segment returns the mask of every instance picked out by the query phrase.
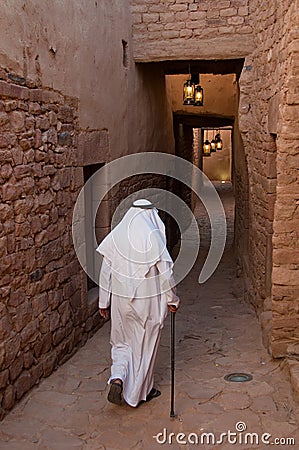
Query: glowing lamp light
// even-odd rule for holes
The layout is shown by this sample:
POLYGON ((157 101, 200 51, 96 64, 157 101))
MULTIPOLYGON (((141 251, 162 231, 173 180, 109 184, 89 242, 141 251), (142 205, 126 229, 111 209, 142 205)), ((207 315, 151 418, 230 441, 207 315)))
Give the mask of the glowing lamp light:
POLYGON ((195 100, 194 105, 197 106, 203 106, 203 89, 198 83, 195 87, 195 90, 194 94, 195 100))
POLYGON ((215 135, 216 149, 217 150, 222 150, 223 148, 223 143, 221 138, 220 133, 218 133, 215 135))
POLYGON ((184 105, 194 105, 194 98, 195 86, 193 82, 194 81, 188 80, 184 83, 183 97, 183 101, 184 105))
POLYGON ((217 140, 216 149, 218 150, 222 150, 223 148, 223 144, 221 138, 218 142, 217 140))
POLYGON ((203 89, 200 85, 200 75, 197 73, 192 73, 191 75, 190 68, 190 63, 189 66, 189 76, 190 78, 184 83, 183 90, 183 105, 203 106, 203 89))
POLYGON ((213 139, 212 138, 210 145, 211 143, 211 147, 210 151, 212 152, 216 152, 216 146, 217 144, 215 140, 213 139))
POLYGON ((208 139, 206 140, 205 141, 203 145, 203 156, 211 156, 211 144, 209 140, 208 139))

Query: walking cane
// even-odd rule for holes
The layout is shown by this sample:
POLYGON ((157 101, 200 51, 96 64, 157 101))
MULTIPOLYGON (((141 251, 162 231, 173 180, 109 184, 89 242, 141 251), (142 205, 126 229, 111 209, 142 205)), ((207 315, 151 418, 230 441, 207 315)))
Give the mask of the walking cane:
POLYGON ((175 360, 175 312, 171 312, 171 404, 170 417, 173 418, 175 417, 174 408, 174 380, 175 360))

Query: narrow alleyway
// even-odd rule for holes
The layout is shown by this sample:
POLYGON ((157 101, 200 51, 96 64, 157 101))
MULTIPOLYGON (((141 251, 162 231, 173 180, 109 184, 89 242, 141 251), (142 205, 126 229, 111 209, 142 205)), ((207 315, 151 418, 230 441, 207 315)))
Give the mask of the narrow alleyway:
POLYGON ((207 249, 208 225, 200 207, 196 209, 202 236, 201 253, 198 263, 178 289, 183 304, 177 314, 176 379, 176 419, 169 419, 170 381, 169 317, 164 330, 156 367, 156 384, 161 390, 162 396, 136 409, 127 406, 117 407, 106 402, 110 359, 109 322, 67 362, 48 378, 42 381, 0 424, 0 449, 5 450, 25 450, 38 449, 69 450, 78 449, 91 450, 154 449, 163 446, 165 429, 167 441, 163 448, 182 448, 261 449, 270 447, 260 442, 263 433, 272 434, 267 438, 270 444, 277 438, 295 438, 297 445, 278 444, 275 448, 298 448, 299 438, 296 408, 287 376, 287 372, 279 361, 273 362, 262 345, 260 327, 253 310, 243 300, 241 281, 235 277, 235 273, 232 244, 233 240, 233 200, 231 184, 217 185, 223 199, 228 219, 228 239, 225 253, 216 272, 208 282, 200 286, 197 282, 199 267, 205 256, 207 249), (221 444, 213 443, 212 437, 202 445, 200 440, 202 433, 214 433, 216 441, 227 431, 236 432, 237 444, 224 438, 221 444), (252 381, 241 383, 224 381, 224 375, 235 372, 245 372, 254 376, 252 381), (255 434, 259 441, 244 443, 246 432, 255 434), (179 436, 180 444, 175 441, 179 431, 187 436, 179 436), (195 434, 199 437, 199 444, 195 446, 195 434), (155 438, 157 434, 160 445, 155 438))

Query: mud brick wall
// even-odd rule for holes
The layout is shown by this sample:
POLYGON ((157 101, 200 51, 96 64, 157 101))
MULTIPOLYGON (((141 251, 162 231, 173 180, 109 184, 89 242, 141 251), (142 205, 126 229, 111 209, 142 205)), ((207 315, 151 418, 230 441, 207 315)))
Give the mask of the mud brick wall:
MULTIPOLYGON (((31 88, 10 82, 8 74, 2 69, 0 84, 0 218, 0 298, 0 418, 42 377, 48 376, 58 365, 71 355, 74 349, 85 341, 88 335, 99 323, 99 317, 95 310, 89 308, 85 297, 86 281, 73 250, 71 230, 73 206, 83 182, 83 170, 77 164, 78 103, 75 98, 66 97, 55 91, 31 88)), ((17 81, 25 82, 17 77, 17 81)))
POLYGON ((251 1, 251 20, 254 25, 255 35, 255 51, 245 59, 245 66, 240 79, 240 127, 245 149, 249 181, 249 243, 247 261, 244 265, 248 289, 248 296, 261 313, 261 319, 272 354, 277 357, 284 356, 289 352, 299 354, 298 346, 292 344, 298 342, 299 335, 298 318, 298 200, 298 110, 298 95, 295 87, 298 83, 298 55, 299 47, 294 25, 298 19, 298 10, 295 2, 286 0, 278 3, 251 1))
POLYGON ((239 123, 245 151, 249 183, 248 189, 249 193, 248 240, 248 254, 242 256, 245 260, 245 273, 247 280, 246 293, 247 297, 255 306, 260 313, 264 307, 265 299, 271 295, 271 282, 267 278, 267 272, 272 272, 271 261, 274 205, 276 198, 276 147, 274 138, 268 130, 269 101, 278 89, 276 65, 278 60, 267 62, 269 49, 274 44, 278 34, 273 33, 273 37, 270 37, 270 25, 275 19, 275 9, 273 5, 269 6, 264 5, 264 10, 251 2, 251 20, 255 25, 256 48, 253 54, 245 59, 245 63, 240 79, 239 123), (267 19, 267 29, 262 25, 267 19))
POLYGON ((131 0, 131 8, 133 20, 134 50, 134 57, 136 61, 171 59, 180 59, 199 58, 203 59, 207 56, 213 54, 220 59, 230 51, 236 55, 249 52, 252 29, 249 18, 249 0, 221 0, 217 2, 213 0, 131 0), (238 45, 236 45, 236 35, 238 35, 238 45), (205 44, 209 41, 210 45, 205 44))
POLYGON ((272 308, 273 312, 272 325, 272 343, 273 353, 279 356, 287 354, 291 356, 299 354, 299 226, 299 95, 298 91, 299 81, 298 63, 299 59, 299 48, 298 33, 299 17, 298 2, 286 2, 287 8, 280 11, 283 22, 282 33, 284 37, 279 52, 281 71, 282 82, 279 97, 279 117, 277 141, 277 197, 274 210, 273 239, 272 308))

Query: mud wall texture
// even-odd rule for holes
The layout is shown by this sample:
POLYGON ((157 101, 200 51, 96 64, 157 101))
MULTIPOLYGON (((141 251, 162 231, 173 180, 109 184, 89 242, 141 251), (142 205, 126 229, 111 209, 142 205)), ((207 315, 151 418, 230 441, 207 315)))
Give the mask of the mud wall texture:
POLYGON ((0 267, 1 271, 0 342, 0 378, 1 416, 32 386, 43 376, 49 375, 77 346, 85 341, 90 331, 100 322, 84 301, 83 288, 85 286, 72 244, 71 228, 73 204, 83 183, 82 172, 78 166, 77 143, 78 121, 78 102, 76 98, 64 96, 52 90, 33 89, 0 80, 0 153, 1 165, 0 176, 1 192, 0 267))
POLYGON ((251 18, 255 31, 255 49, 251 56, 247 57, 240 81, 240 128, 245 150, 249 184, 249 245, 246 257, 245 271, 249 298, 262 313, 261 320, 266 336, 266 340, 273 355, 277 357, 298 352, 297 342, 299 337, 298 320, 298 169, 298 112, 298 94, 295 86, 298 86, 298 55, 299 47, 296 23, 298 24, 298 1, 286 1, 280 2, 251 2, 251 18))
MULTIPOLYGON (((118 0, 90 1, 55 0, 49 4, 32 0, 24 2, 5 0, 1 4, 0 32, 1 42, 0 65, 25 78, 28 84, 52 88, 79 99, 79 123, 82 146, 86 141, 84 158, 88 159, 89 143, 99 139, 100 130, 109 133, 109 148, 114 158, 123 154, 155 146, 165 150, 169 143, 169 126, 164 91, 164 80, 159 70, 152 68, 145 71, 135 65, 132 59, 133 46, 131 38, 131 18, 128 0, 120 2, 118 0), (157 129, 156 124, 164 125, 157 129)), ((102 162, 110 159, 105 146, 102 151, 92 155, 93 162, 102 162)))
MULTIPOLYGON (((159 69, 138 67, 132 60, 131 20, 128 1, 107 0, 91 2, 54 0, 51 4, 34 0, 24 2, 3 0, 1 7, 0 28, 0 185, 1 207, 0 250, 1 259, 0 344, 0 419, 42 376, 47 376, 96 330, 102 324, 97 309, 97 295, 88 290, 86 275, 79 265, 74 251, 71 234, 72 216, 74 205, 85 178, 89 177, 97 167, 125 154, 143 151, 173 151, 172 119, 166 97, 165 80, 159 69)), ((98 218, 96 228, 101 237, 110 230, 110 203, 105 202, 105 213, 98 218)))
POLYGON ((298 274, 299 262, 299 176, 298 172, 299 162, 299 97, 298 93, 299 79, 298 61, 299 57, 299 42, 298 37, 299 15, 298 2, 289 2, 289 7, 282 12, 284 25, 282 31, 282 42, 278 53, 281 70, 281 87, 279 95, 279 119, 277 133, 277 156, 276 160, 277 166, 277 197, 274 210, 273 239, 272 308, 273 312, 272 327, 272 343, 273 353, 280 356, 286 353, 291 356, 299 354, 299 328, 298 324, 299 314, 299 278, 298 274))
POLYGON ((131 0, 131 8, 133 20, 134 48, 134 59, 141 62, 180 59, 212 59, 239 58, 252 51, 252 29, 249 18, 249 0, 221 0, 217 2, 213 0, 155 0, 151 1, 141 0, 131 0))

